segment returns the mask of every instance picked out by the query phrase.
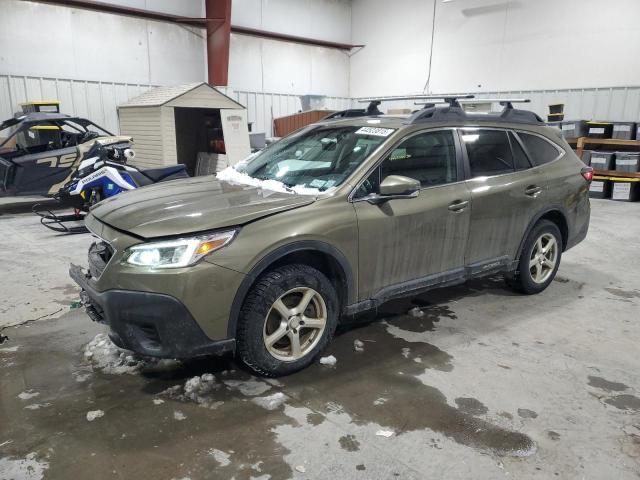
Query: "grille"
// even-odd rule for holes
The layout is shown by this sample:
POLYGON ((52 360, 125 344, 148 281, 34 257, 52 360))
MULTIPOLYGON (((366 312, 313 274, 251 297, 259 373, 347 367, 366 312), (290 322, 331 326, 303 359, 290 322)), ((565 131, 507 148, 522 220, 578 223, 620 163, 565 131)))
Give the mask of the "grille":
POLYGON ((99 241, 93 243, 89 249, 88 257, 89 271, 93 278, 99 278, 114 253, 114 249, 107 243, 103 241, 99 241))

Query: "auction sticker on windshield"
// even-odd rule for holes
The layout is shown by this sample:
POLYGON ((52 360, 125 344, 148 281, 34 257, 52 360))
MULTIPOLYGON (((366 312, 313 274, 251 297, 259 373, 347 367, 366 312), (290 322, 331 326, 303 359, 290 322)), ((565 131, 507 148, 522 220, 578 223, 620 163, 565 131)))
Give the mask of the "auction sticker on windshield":
POLYGON ((354 133, 364 135, 371 135, 378 136, 387 137, 394 132, 394 129, 385 128, 367 127, 362 127, 354 133))

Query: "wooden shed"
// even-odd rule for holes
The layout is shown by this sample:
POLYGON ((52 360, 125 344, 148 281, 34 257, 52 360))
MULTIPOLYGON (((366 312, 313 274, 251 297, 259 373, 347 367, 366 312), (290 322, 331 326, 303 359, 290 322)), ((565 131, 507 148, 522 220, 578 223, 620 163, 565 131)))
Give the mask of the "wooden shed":
POLYGON ((176 86, 154 88, 126 102, 118 107, 120 134, 132 136, 136 155, 132 163, 141 168, 157 168, 181 163, 186 165, 190 174, 195 174, 198 158, 219 157, 231 166, 251 154, 249 141, 246 108, 205 82, 176 86))

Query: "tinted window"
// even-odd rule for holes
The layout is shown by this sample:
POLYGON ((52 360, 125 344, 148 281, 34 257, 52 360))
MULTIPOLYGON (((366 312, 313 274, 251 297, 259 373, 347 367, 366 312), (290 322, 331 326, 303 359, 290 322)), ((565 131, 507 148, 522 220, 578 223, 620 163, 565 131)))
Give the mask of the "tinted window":
POLYGON ((496 130, 462 130, 462 137, 467 149, 472 177, 499 175, 505 173, 509 173, 514 171, 514 161, 506 131, 496 130))
POLYGON ((412 178, 420 181, 423 187, 440 185, 457 181, 457 165, 453 131, 447 130, 418 134, 409 138, 399 144, 381 165, 380 179, 384 180, 388 175, 400 175, 412 178))
POLYGON ((530 163, 525 152, 513 133, 509 133, 509 139, 511 143, 512 150, 514 161, 514 165, 516 170, 522 170, 527 169, 531 167, 530 163))
POLYGON ((559 155, 558 149, 553 146, 550 142, 538 136, 520 132, 518 134, 525 146, 533 162, 537 165, 541 165, 555 160, 559 155))

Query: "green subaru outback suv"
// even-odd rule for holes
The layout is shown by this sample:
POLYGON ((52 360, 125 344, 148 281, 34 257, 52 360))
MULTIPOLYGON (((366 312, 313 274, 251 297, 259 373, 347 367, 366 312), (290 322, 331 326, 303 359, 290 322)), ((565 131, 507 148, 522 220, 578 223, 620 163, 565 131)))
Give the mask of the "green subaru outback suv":
POLYGON ((148 356, 182 358, 231 352, 258 374, 273 376, 289 374, 310 364, 331 339, 341 319, 378 306, 390 299, 491 274, 503 273, 509 285, 525 294, 539 293, 553 281, 563 253, 586 237, 590 214, 588 191, 591 173, 562 138, 533 113, 506 105, 501 114, 467 114, 453 98, 448 106, 428 107, 406 117, 371 115, 326 120, 301 129, 239 165, 212 176, 173 181, 132 191, 98 203, 87 217, 87 227, 99 239, 90 247, 88 271, 72 264, 70 274, 82 289, 81 296, 91 319, 108 324, 115 344, 148 356))

